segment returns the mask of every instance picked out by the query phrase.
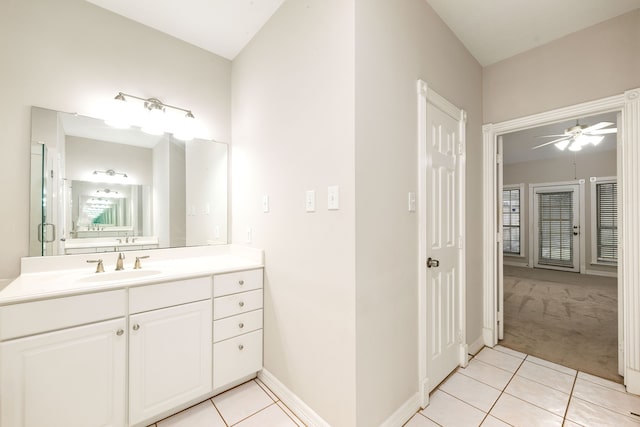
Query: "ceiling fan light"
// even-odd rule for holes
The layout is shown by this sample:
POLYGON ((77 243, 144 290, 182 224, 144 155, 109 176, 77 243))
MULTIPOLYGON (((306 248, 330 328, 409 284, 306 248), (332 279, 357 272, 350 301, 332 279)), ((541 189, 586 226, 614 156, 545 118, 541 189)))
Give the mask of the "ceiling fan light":
POLYGON ((569 146, 570 140, 566 140, 556 143, 555 145, 559 150, 563 151, 569 146))
POLYGON ((579 151, 583 148, 582 147, 581 143, 576 140, 574 141, 573 141, 569 147, 569 150, 572 151, 579 151))

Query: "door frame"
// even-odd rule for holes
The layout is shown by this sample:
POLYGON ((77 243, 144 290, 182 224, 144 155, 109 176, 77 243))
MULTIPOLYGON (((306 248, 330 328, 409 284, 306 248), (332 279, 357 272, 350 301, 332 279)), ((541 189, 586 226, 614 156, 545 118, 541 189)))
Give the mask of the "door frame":
POLYGON ((501 160, 497 152, 497 137, 502 134, 594 114, 617 111, 621 113, 620 117, 617 147, 618 209, 619 258, 618 263, 618 313, 623 327, 618 329, 619 341, 619 366, 629 393, 640 394, 640 311, 640 269, 635 267, 640 256, 640 217, 634 210, 640 203, 640 87, 613 96, 494 124, 484 124, 483 129, 483 278, 483 338, 485 345, 494 346, 498 343, 497 282, 497 260, 501 255, 501 230, 496 230, 497 200, 496 172, 501 166, 501 160))
POLYGON ((458 292, 458 321, 461 328, 458 332, 459 352, 458 364, 465 367, 468 362, 466 335, 466 279, 464 241, 465 235, 465 219, 466 127, 467 115, 465 111, 457 107, 428 87, 427 83, 422 80, 417 80, 418 103, 418 228, 419 234, 418 263, 418 387, 420 398, 420 405, 423 409, 428 405, 430 387, 427 362, 428 346, 427 336, 428 326, 427 283, 426 261, 427 257, 427 240, 428 227, 426 227, 427 207, 427 169, 430 163, 427 157, 427 104, 430 103, 457 121, 459 138, 457 146, 456 176, 458 193, 456 199, 458 210, 457 214, 458 246, 458 274, 455 286, 458 292))
POLYGON ((529 265, 533 268, 542 268, 563 271, 570 271, 580 273, 585 273, 585 234, 582 230, 585 225, 585 179, 572 181, 544 183, 535 183, 529 184, 529 223, 528 225, 530 238, 529 241, 529 265), (537 189, 550 189, 548 188, 559 189, 575 192, 578 202, 575 208, 578 212, 578 219, 579 229, 578 244, 576 248, 578 256, 573 263, 577 265, 576 269, 571 269, 549 265, 539 265, 538 260, 536 244, 537 240, 536 225, 536 204, 535 197, 537 189))

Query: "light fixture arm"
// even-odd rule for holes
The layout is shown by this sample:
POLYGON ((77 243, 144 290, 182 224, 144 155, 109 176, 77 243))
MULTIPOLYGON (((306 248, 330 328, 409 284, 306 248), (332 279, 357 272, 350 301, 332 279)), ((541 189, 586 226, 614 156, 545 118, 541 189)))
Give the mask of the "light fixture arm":
POLYGON ((190 110, 175 106, 164 103, 156 98, 144 98, 122 92, 119 92, 115 99, 123 99, 126 97, 133 98, 144 102, 144 107, 150 110, 153 109, 158 109, 169 108, 185 112, 189 118, 194 118, 192 111, 190 110))

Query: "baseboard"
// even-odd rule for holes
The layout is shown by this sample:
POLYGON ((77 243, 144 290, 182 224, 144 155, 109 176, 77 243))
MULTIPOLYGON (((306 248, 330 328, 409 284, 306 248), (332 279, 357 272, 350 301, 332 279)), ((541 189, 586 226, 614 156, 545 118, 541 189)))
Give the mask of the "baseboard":
POLYGON ((280 399, 302 422, 309 427, 330 427, 330 424, 324 420, 310 407, 267 370, 263 368, 258 374, 258 378, 270 389, 277 395, 280 399))
POLYGON ((527 267, 529 266, 527 262, 526 261, 520 262, 514 261, 510 261, 504 260, 503 263, 503 265, 509 266, 520 267, 527 267))
POLYGON ((626 368, 626 374, 624 380, 626 387, 626 391, 631 394, 640 395, 640 371, 629 368, 626 368))
POLYGON ((493 341, 494 332, 493 329, 487 328, 483 328, 482 334, 482 338, 484 345, 491 347, 492 347, 496 344, 493 341))
POLYGON ((394 427, 403 426, 407 421, 413 417, 420 408, 420 398, 419 393, 415 393, 403 404, 388 418, 379 426, 382 427, 394 427))
POLYGON ((485 346, 485 341, 482 335, 472 343, 468 345, 468 350, 469 354, 475 355, 476 354, 485 346))
POLYGON ((589 275, 593 275, 606 277, 610 277, 617 278, 617 274, 616 272, 612 272, 599 270, 590 270, 586 269, 588 270, 584 270, 583 274, 589 275))

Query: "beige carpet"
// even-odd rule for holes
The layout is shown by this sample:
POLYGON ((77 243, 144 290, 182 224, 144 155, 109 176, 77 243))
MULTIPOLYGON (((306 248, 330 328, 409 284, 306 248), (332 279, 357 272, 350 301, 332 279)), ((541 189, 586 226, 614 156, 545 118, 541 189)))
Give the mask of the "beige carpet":
POLYGON ((504 321, 504 340, 500 342, 503 346, 611 380, 623 382, 617 371, 617 279, 550 270, 504 266, 504 321))

